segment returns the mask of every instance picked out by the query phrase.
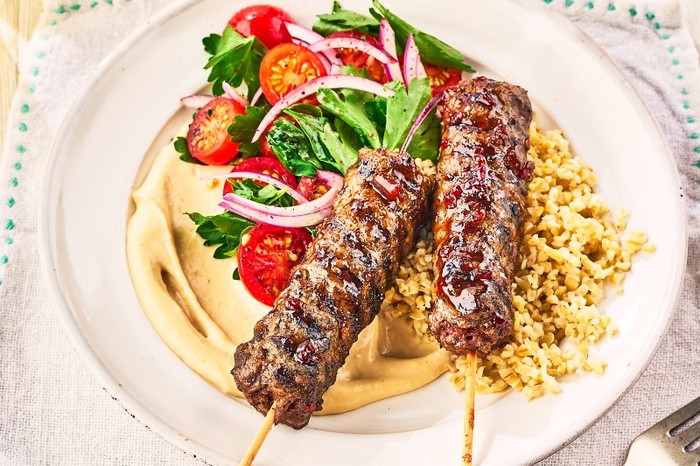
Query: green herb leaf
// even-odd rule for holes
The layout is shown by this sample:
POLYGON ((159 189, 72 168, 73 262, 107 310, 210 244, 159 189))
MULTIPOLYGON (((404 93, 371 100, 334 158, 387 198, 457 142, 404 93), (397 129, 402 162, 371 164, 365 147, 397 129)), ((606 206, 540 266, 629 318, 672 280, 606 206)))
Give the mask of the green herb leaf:
POLYGON ((434 110, 422 123, 415 133, 406 151, 414 158, 423 159, 428 159, 437 162, 438 154, 441 140, 442 132, 440 119, 436 115, 436 111, 434 110))
POLYGON ((186 213, 189 217, 197 226, 196 232, 204 239, 204 246, 211 246, 219 245, 213 254, 214 258, 223 259, 231 257, 235 254, 240 243, 241 236, 250 228, 255 225, 255 223, 243 217, 228 211, 224 211, 223 213, 211 216, 204 216, 198 213, 186 213))
POLYGON ((344 144, 337 133, 332 128, 327 118, 323 117, 316 117, 296 112, 289 110, 284 111, 294 118, 309 139, 315 154, 319 161, 323 164, 325 168, 344 174, 357 160, 358 155, 356 150, 344 144))
POLYGON ((335 118, 333 122, 334 128, 343 144, 349 147, 356 153, 360 150, 363 146, 361 139, 355 130, 349 125, 339 118, 335 118))
POLYGON ((316 96, 322 108, 335 116, 354 128, 361 138, 366 147, 375 148, 380 147, 381 141, 375 125, 369 118, 365 110, 365 103, 371 100, 373 96, 366 92, 349 89, 340 90, 340 94, 330 89, 322 88, 317 91, 316 96))
POLYGON ((393 96, 387 98, 386 117, 386 123, 382 144, 389 150, 400 149, 404 142, 409 132, 411 127, 421 112, 431 99, 431 88, 427 78, 415 79, 410 82, 408 89, 403 88, 399 88, 393 96))
POLYGON ((261 186, 251 180, 226 180, 230 184, 235 194, 258 203, 268 205, 273 205, 283 207, 288 207, 295 204, 293 198, 287 194, 287 190, 279 189, 271 185, 261 186))
POLYGON ((266 136, 268 142, 272 150, 280 161, 289 172, 296 176, 316 177, 316 170, 323 167, 315 155, 310 143, 304 132, 292 122, 285 119, 279 119, 275 122, 275 126, 269 130, 266 136))
POLYGON ((240 281, 240 274, 238 268, 235 268, 232 277, 233 280, 240 281))
POLYGON ((213 83, 213 93, 217 95, 224 95, 222 85, 224 81, 236 88, 245 82, 249 99, 259 88, 259 76, 260 64, 267 49, 258 39, 253 36, 245 38, 236 32, 231 26, 226 26, 222 36, 212 34, 202 40, 206 52, 212 55, 204 69, 211 69, 207 80, 213 83))
POLYGON ((313 30, 321 35, 326 36, 336 32, 350 30, 356 30, 362 33, 371 35, 377 37, 379 28, 379 22, 374 18, 361 15, 352 11, 343 9, 337 1, 334 1, 333 6, 332 13, 319 15, 318 14, 316 23, 312 27, 313 30))
POLYGON ((415 42, 420 54, 422 61, 439 66, 466 71, 473 74, 475 71, 470 65, 465 62, 465 58, 459 51, 431 35, 425 33, 412 26, 387 9, 377 0, 373 0, 374 15, 385 18, 395 32, 397 43, 397 47, 400 53, 410 34, 413 34, 415 42))
POLYGON ((251 140, 255 132, 268 110, 266 107, 252 106, 247 106, 244 114, 237 115, 228 129, 232 141, 241 143, 238 149, 241 153, 247 156, 253 156, 259 154, 259 142, 251 143, 251 140))
POLYGON ((173 143, 174 149, 180 154, 179 156, 180 160, 190 163, 201 164, 203 163, 192 156, 189 151, 185 137, 178 137, 173 143))

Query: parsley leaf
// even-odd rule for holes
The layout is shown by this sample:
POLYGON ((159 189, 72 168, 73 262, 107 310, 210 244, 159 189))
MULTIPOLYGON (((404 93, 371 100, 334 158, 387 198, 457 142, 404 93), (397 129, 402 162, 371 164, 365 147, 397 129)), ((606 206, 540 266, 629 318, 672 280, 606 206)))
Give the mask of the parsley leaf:
POLYGON ((370 10, 375 18, 385 18, 395 32, 397 42, 397 46, 401 49, 408 39, 409 34, 413 34, 415 42, 420 54, 421 58, 424 62, 444 67, 456 69, 474 74, 475 70, 465 62, 465 58, 459 51, 433 36, 425 33, 417 29, 400 18, 387 9, 377 0, 373 0, 373 6, 375 10, 370 10))
POLYGON ((330 89, 322 88, 317 91, 316 97, 322 108, 336 117, 342 120, 353 128, 358 133, 366 147, 377 148, 381 146, 380 137, 375 125, 368 116, 365 110, 365 103, 372 99, 372 95, 366 92, 349 89, 342 89, 339 93, 330 89))
POLYGON ((202 163, 191 155, 189 151, 185 137, 178 137, 173 143, 174 149, 180 154, 179 156, 180 160, 184 161, 189 163, 202 164, 202 163))
POLYGON ((251 140, 258 126, 268 111, 268 107, 254 106, 247 106, 244 114, 236 115, 231 125, 229 126, 228 131, 232 141, 241 143, 237 150, 246 156, 253 156, 258 154, 259 150, 259 142, 251 143, 251 140))
POLYGON ((332 11, 330 14, 317 15, 317 22, 312 26, 312 30, 324 36, 327 36, 336 32, 350 30, 354 30, 377 37, 379 28, 379 22, 374 18, 361 15, 352 11, 343 9, 337 1, 334 1, 332 11))
POLYGON ((259 88, 259 72, 262 59, 267 50, 265 46, 256 38, 252 36, 245 38, 236 32, 231 26, 227 26, 222 35, 212 34, 202 40, 206 52, 212 55, 204 68, 211 70, 207 80, 213 83, 213 93, 217 95, 223 95, 222 82, 226 82, 236 88, 245 82, 249 99, 259 88))
POLYGON ((204 216, 198 213, 186 213, 189 217, 197 226, 196 232, 204 239, 204 246, 211 246, 219 245, 213 254, 214 258, 223 259, 231 257, 235 254, 240 243, 241 236, 250 228, 255 225, 255 223, 243 217, 228 211, 222 213, 217 215, 208 216, 204 216))
POLYGON ((383 135, 383 146, 390 150, 400 149, 406 138, 411 127, 421 112, 431 99, 431 88, 427 78, 415 79, 409 83, 408 89, 401 87, 397 89, 395 94, 387 99, 386 114, 386 124, 383 135))

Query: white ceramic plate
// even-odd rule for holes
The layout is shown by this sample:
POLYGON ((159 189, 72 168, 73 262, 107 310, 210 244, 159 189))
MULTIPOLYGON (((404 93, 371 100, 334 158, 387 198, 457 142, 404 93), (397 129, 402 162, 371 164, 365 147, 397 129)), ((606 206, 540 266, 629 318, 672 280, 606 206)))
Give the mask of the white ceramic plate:
MULTIPOLYGON (((244 404, 221 394, 182 363, 160 340, 141 310, 130 281, 125 254, 125 230, 131 190, 152 144, 162 146, 175 129, 161 130, 179 109, 179 99, 205 84, 204 56, 199 39, 221 28, 230 13, 244 5, 244 0, 183 1, 133 36, 103 64, 68 117, 53 148, 45 182, 41 214, 41 254, 59 314, 81 355, 111 394, 136 417, 182 449, 223 464, 240 458, 263 418, 244 404)), ((610 363, 604 376, 586 375, 566 378, 562 393, 527 402, 522 395, 511 393, 478 410, 475 443, 476 461, 485 465, 510 465, 532 462, 547 455, 581 433, 627 391, 649 361, 669 321, 679 293, 686 253, 685 225, 679 180, 668 148, 644 105, 600 50, 572 25, 550 15, 534 0, 492 2, 487 0, 432 2, 427 9, 423 0, 387 0, 387 5, 409 21, 464 51, 481 71, 525 86, 540 109, 540 120, 552 119, 567 135, 578 154, 596 169, 602 195, 616 208, 629 209, 633 228, 644 230, 658 247, 656 254, 637 257, 621 298, 611 293, 604 306, 621 328, 618 337, 605 339, 595 350, 610 363)), ((458 464, 461 453, 462 399, 443 378, 423 389, 338 416, 316 418, 301 432, 281 426, 274 428, 259 456, 259 464, 316 465, 458 464)), ((314 14, 330 10, 330 0, 276 0, 303 24, 311 25, 314 14)), ((343 6, 366 12, 367 2, 344 0, 343 6)))

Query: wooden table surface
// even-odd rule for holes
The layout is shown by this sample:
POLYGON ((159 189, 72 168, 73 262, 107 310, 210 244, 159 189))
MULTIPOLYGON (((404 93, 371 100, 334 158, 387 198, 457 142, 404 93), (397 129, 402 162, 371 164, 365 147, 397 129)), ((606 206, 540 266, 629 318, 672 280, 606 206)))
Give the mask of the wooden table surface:
POLYGON ((19 78, 19 73, 17 67, 17 61, 18 51, 22 44, 29 40, 38 21, 43 7, 42 0, 0 0, 0 142, 4 141, 4 133, 10 106, 19 78), (18 31, 17 35, 12 31, 18 31))

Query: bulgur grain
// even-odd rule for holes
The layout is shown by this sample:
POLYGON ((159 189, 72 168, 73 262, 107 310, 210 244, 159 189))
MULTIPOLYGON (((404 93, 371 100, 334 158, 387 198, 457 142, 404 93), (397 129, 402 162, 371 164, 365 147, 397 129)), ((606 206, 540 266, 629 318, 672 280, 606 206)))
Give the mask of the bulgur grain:
MULTIPOLYGON (((523 241, 520 248, 521 266, 512 286, 515 317, 515 339, 510 343, 479 360, 477 388, 480 392, 497 392, 510 388, 523 392, 528 399, 561 391, 559 379, 564 375, 582 370, 602 374, 607 366, 603 360, 591 353, 591 347, 605 335, 614 336, 620 330, 598 307, 604 296, 605 282, 617 285, 617 293, 621 294, 624 277, 630 269, 632 256, 639 251, 654 252, 654 247, 643 232, 631 232, 626 240, 621 236, 627 225, 629 213, 623 210, 613 219, 609 207, 595 192, 596 180, 592 168, 571 154, 568 142, 558 130, 542 133, 534 122, 530 129, 531 148, 527 155, 536 165, 529 187, 523 241)), ((431 287, 433 278, 433 239, 428 225, 420 231, 416 248, 402 263, 395 285, 387 292, 382 309, 395 317, 404 316, 411 321, 416 332, 422 339, 436 343, 429 332, 426 318, 432 303, 431 287)), ((453 355, 447 367, 452 384, 459 390, 464 389, 465 358, 453 355)), ((420 160, 418 165, 428 175, 435 175, 435 167, 431 162, 420 160)))

